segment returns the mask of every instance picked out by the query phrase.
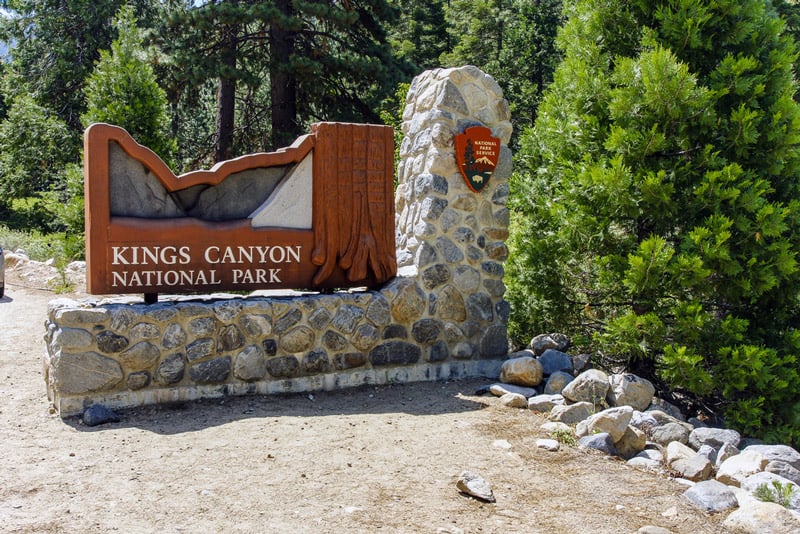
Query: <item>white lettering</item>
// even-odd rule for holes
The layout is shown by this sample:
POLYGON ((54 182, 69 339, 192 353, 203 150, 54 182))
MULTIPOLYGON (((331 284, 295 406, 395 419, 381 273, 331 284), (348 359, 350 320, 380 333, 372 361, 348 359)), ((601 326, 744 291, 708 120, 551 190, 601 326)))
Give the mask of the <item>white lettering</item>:
POLYGON ((290 247, 286 247, 287 255, 292 258, 288 261, 293 261, 300 264, 300 254, 301 246, 297 245, 293 249, 290 247))
POLYGON ((112 287, 127 286, 127 272, 120 273, 113 270, 112 275, 112 287))
POLYGON ((159 260, 158 251, 159 253, 159 247, 155 247, 154 251, 147 247, 136 247, 141 249, 142 253, 142 264, 147 265, 148 263, 148 257, 151 264, 158 264, 159 260))
POLYGON ((124 253, 130 248, 128 247, 118 247, 114 246, 116 247, 112 247, 112 251, 113 255, 112 265, 121 265, 119 264, 127 265, 129 264, 128 260, 124 257, 124 253))
POLYGON ((278 277, 277 275, 278 275, 281 269, 277 268, 278 269, 270 269, 270 278, 269 283, 281 283, 281 281, 278 277))
POLYGON ((210 246, 205 249, 204 255, 205 261, 212 264, 220 263, 219 256, 219 247, 215 246, 210 246), (214 258, 212 259, 210 254, 213 250, 214 258))

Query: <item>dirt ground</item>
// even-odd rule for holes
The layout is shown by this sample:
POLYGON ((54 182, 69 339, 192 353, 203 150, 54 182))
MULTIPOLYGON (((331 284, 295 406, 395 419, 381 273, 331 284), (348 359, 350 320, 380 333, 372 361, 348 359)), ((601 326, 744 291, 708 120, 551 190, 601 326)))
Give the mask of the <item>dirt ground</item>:
POLYGON ((538 428, 546 420, 530 411, 500 407, 496 398, 474 395, 488 380, 397 385, 304 395, 231 398, 125 411, 121 422, 88 428, 75 418, 63 420, 52 413, 45 394, 40 361, 47 303, 58 296, 13 270, 6 275, 6 294, 0 305, 0 532, 99 532, 296 532, 633 533, 645 525, 657 525, 678 533, 722 533, 721 519, 697 511, 680 496, 686 488, 670 478, 628 468, 620 461, 566 447, 555 453, 536 449, 535 439, 548 436, 538 428), (497 503, 484 503, 459 493, 454 484, 462 470, 473 470, 492 484, 497 503))

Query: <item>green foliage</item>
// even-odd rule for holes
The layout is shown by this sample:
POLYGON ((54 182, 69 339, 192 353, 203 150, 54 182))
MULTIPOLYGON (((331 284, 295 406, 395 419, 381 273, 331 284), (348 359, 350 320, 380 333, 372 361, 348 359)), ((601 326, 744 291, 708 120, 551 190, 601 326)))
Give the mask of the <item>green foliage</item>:
POLYGON ((448 51, 450 47, 450 39, 447 32, 447 22, 445 16, 445 3, 441 0, 400 0, 396 3, 400 9, 400 15, 397 21, 390 30, 390 41, 398 56, 409 61, 413 64, 416 71, 438 67, 440 63, 440 56, 448 51))
POLYGON ((59 187, 55 187, 43 195, 44 202, 47 212, 51 214, 51 230, 64 231, 69 238, 69 248, 75 258, 84 257, 84 231, 85 227, 84 218, 84 191, 83 170, 81 166, 74 164, 68 164, 65 170, 66 180, 59 187))
POLYGON ((795 339, 800 274, 795 252, 800 246, 798 188, 800 169, 800 110, 793 99, 794 42, 782 35, 783 25, 768 3, 758 1, 675 2, 575 0, 564 7, 569 18, 558 37, 564 58, 542 100, 535 127, 523 133, 516 174, 512 178, 512 224, 507 299, 512 303, 511 334, 520 338, 536 331, 565 330, 591 342, 611 366, 621 364, 658 382, 690 394, 706 396, 724 409, 730 423, 746 432, 787 441, 800 439, 800 427, 791 411, 800 388, 796 360, 800 346, 795 339))
MULTIPOLYGON (((12 96, 28 95, 38 104, 51 110, 77 134, 81 130, 80 116, 86 110, 83 89, 84 83, 99 58, 99 50, 108 48, 115 34, 110 22, 115 12, 124 4, 126 0, 12 0, 7 3, 14 16, 0 19, 0 40, 15 42, 4 85, 5 93, 12 96)), ((137 1, 136 5, 143 9, 147 2, 137 1)))
MULTIPOLYGON (((163 8, 166 24, 154 37, 164 53, 166 69, 163 77, 170 86, 170 101, 192 104, 192 90, 212 81, 235 91, 236 122, 224 128, 220 120, 234 112, 230 101, 216 100, 216 133, 205 140, 217 142, 220 134, 232 128, 232 153, 239 154, 288 146, 312 122, 327 120, 379 122, 378 110, 382 101, 393 93, 398 82, 410 75, 410 67, 394 55, 387 42, 386 24, 393 21, 396 11, 384 0, 302 2, 282 0, 278 2, 210 2, 194 6, 175 6, 180 2, 166 2, 163 8)), ((172 119, 179 129, 192 113, 188 106, 172 119)))
POLYGON ((446 66, 475 65, 492 75, 502 87, 509 103, 516 128, 531 126, 536 116, 536 109, 544 89, 552 80, 553 72, 560 56, 554 45, 556 33, 562 21, 561 10, 562 0, 544 0, 533 2, 526 0, 451 0, 446 6, 449 50, 440 55, 440 61, 446 66))
POLYGON ((113 26, 118 30, 118 38, 111 43, 111 52, 100 50, 100 59, 86 82, 87 111, 82 117, 83 126, 98 122, 105 122, 125 128, 139 143, 151 149, 169 164, 176 150, 175 142, 169 134, 169 119, 165 92, 158 86, 152 67, 146 62, 141 35, 131 8, 125 6, 118 14, 113 26))
POLYGON ((790 483, 783 484, 777 480, 773 480, 771 484, 763 483, 758 486, 753 495, 758 499, 764 502, 770 502, 779 504, 787 509, 790 506, 792 498, 796 492, 795 486, 790 483))
POLYGON ((565 445, 572 446, 576 444, 577 440, 572 430, 564 429, 557 429, 550 432, 551 438, 555 439, 560 443, 565 445))
MULTIPOLYGON (((394 130, 395 166, 399 160, 399 156, 403 135, 402 129, 403 115, 407 95, 410 87, 410 83, 400 83, 398 86, 393 98, 387 98, 383 103, 380 115, 383 124, 391 126, 394 130)), ((397 184, 397 176, 395 176, 395 188, 397 184)))
POLYGON ((21 250, 32 260, 43 262, 53 258, 57 261, 64 257, 64 234, 50 233, 45 234, 35 230, 31 231, 25 231, 13 230, 4 225, 0 225, 0 243, 6 252, 10 252, 21 250))
POLYGON ((62 182, 65 164, 77 158, 77 141, 65 124, 61 121, 49 110, 35 103, 31 97, 19 96, 13 100, 6 119, 0 123, 0 200, 6 204, 13 199, 37 195, 47 190, 55 184, 62 182))

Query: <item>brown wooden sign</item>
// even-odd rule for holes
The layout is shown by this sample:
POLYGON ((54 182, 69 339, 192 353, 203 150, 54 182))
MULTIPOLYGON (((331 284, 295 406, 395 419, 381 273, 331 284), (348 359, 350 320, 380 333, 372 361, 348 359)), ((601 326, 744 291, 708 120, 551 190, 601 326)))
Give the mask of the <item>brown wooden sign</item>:
POLYGON ((304 289, 375 286, 396 275, 393 190, 393 133, 391 127, 337 123, 319 123, 291 146, 271 153, 253 154, 217 164, 212 169, 196 171, 177 176, 151 150, 136 143, 124 129, 106 124, 93 124, 84 132, 87 288, 90 294, 204 292, 287 288, 304 289))
POLYGON ((475 192, 479 192, 486 186, 498 163, 500 151, 500 140, 492 136, 490 128, 475 126, 466 129, 463 133, 455 136, 456 160, 460 171, 470 189, 475 192))

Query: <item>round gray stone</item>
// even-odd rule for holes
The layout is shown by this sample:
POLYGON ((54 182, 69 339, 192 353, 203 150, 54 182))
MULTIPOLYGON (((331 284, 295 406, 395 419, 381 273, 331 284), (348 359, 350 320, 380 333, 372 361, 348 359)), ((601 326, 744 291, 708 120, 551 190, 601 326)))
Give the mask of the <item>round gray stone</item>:
POLYGON ((215 350, 216 344, 214 340, 210 338, 201 338, 203 339, 198 339, 186 346, 186 357, 189 362, 191 362, 205 358, 215 354, 215 350))
POLYGON ((547 349, 539 356, 539 360, 542 365, 545 375, 550 375, 557 372, 573 373, 573 365, 572 360, 568 354, 555 349, 547 349))
POLYGON ((112 354, 117 353, 127 348, 129 344, 129 340, 125 337, 106 330, 97 334, 95 339, 99 350, 107 354, 112 354))
POLYGON ((185 370, 185 365, 183 355, 179 354, 173 354, 166 357, 158 366, 154 374, 154 381, 161 385, 171 385, 181 381, 183 378, 185 370))
POLYGON ((179 323, 171 323, 166 328, 161 343, 164 348, 168 349, 172 349, 182 345, 187 341, 187 334, 179 323))
POLYGON ((292 353, 298 353, 310 350, 314 343, 316 335, 312 329, 306 326, 299 326, 287 332, 280 338, 280 346, 285 352, 292 353))
POLYGON ((257 345, 247 345, 236 357, 234 364, 234 376, 238 379, 245 381, 252 381, 259 380, 265 377, 267 371, 265 354, 261 348, 257 345))
POLYGON ((577 445, 580 450, 592 449, 597 450, 609 455, 616 456, 617 452, 612 437, 607 433, 600 433, 586 436, 579 439, 577 445))
POLYGON ((331 371, 332 367, 327 354, 324 349, 316 349, 303 356, 300 367, 302 374, 310 375, 324 373, 331 371))
POLYGON ((94 352, 86 352, 75 354, 62 352, 53 364, 52 376, 56 389, 63 394, 82 394, 93 391, 102 391, 111 389, 123 380, 123 373, 120 364, 115 360, 94 352))
POLYGON ((425 344, 429 344, 435 341, 441 333, 443 329, 443 324, 438 319, 421 319, 412 325, 412 336, 418 343, 425 344))
POLYGON ((685 426, 678 423, 674 423, 670 422, 651 429, 650 437, 652 441, 661 445, 667 445, 672 442, 678 442, 686 445, 688 442, 690 432, 685 426))
POLYGON ((245 342, 245 337, 236 325, 227 325, 221 329, 218 338, 218 345, 221 352, 226 352, 234 350, 243 346, 245 342))
POLYGON ((145 371, 137 371, 139 372, 130 373, 126 380, 126 384, 129 390, 136 390, 144 388, 150 384, 150 374, 145 371))
POLYGON ((544 392, 546 394, 558 394, 560 395, 566 385, 570 383, 574 378, 571 374, 560 371, 556 371, 550 375, 545 385, 544 392))
POLYGON ((419 346, 402 341, 392 340, 377 346, 369 352, 369 359, 373 366, 396 365, 404 365, 417 363, 421 357, 421 350, 419 346))
POLYGON ((296 357, 292 356, 283 356, 281 357, 271 358, 267 360, 267 370, 270 375, 276 378, 292 378, 298 376, 300 367, 300 364, 296 357))
POLYGON ((230 373, 231 365, 231 356, 226 356, 221 358, 217 358, 205 361, 192 365, 189 369, 189 376, 191 380, 199 384, 208 384, 219 383, 225 381, 230 373))
POLYGON ((563 389, 562 395, 566 398, 574 402, 590 402, 596 405, 601 405, 605 400, 609 387, 609 383, 608 376, 601 370, 591 369, 580 374, 563 389))
POLYGON ((161 355, 159 349, 153 344, 143 340, 120 354, 120 359, 125 367, 130 370, 142 370, 147 369, 154 365, 159 359, 161 355))
POLYGON ((691 431, 688 440, 689 445, 698 450, 704 445, 708 445, 714 449, 719 449, 722 445, 726 443, 736 447, 739 443, 741 436, 737 431, 730 429, 711 428, 707 427, 700 427, 691 431))
POLYGON ((704 511, 709 513, 722 512, 734 508, 738 506, 738 502, 733 491, 727 486, 715 480, 708 480, 697 483, 682 494, 694 505, 704 511))

